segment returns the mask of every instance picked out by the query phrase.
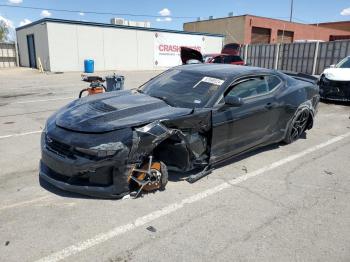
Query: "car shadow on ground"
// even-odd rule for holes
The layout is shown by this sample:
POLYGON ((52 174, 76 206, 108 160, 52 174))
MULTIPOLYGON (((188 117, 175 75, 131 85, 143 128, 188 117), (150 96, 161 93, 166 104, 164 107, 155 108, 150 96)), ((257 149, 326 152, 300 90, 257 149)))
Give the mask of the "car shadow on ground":
MULTIPOLYGON (((214 170, 225 166, 233 164, 242 160, 256 155, 265 152, 272 150, 274 150, 287 145, 287 144, 283 142, 279 142, 274 144, 265 146, 242 154, 231 157, 213 166, 214 170)), ((182 181, 186 179, 189 175, 195 174, 195 172, 188 173, 174 172, 169 172, 169 181, 173 182, 182 181)), ((307 135, 305 131, 299 138, 300 139, 306 139, 307 135)), ((198 170, 199 173, 202 170, 198 170)))
POLYGON ((52 193, 61 197, 70 198, 74 198, 87 199, 96 199, 107 200, 109 199, 95 197, 83 195, 76 193, 71 192, 62 190, 52 185, 44 180, 40 178, 39 177, 39 182, 40 186, 51 193, 52 193))

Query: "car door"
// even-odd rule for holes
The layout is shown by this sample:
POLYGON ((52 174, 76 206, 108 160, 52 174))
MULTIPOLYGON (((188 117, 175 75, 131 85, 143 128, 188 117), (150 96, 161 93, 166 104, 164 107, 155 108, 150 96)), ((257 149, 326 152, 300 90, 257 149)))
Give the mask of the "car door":
POLYGON ((276 128, 280 113, 279 107, 275 97, 275 93, 284 82, 279 77, 270 75, 256 75, 242 78, 237 81, 226 90, 223 96, 234 96, 242 98, 243 102, 242 106, 236 107, 228 106, 224 104, 224 97, 214 106, 212 116, 212 124, 213 128, 212 135, 212 140, 211 161, 213 162, 247 150, 265 142, 276 132, 276 128))

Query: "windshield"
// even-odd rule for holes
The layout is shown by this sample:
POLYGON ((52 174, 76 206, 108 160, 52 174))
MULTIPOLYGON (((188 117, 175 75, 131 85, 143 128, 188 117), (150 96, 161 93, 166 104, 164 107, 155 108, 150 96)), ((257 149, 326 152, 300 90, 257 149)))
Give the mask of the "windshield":
POLYGON ((173 69, 168 71, 167 71, 146 83, 138 89, 139 91, 148 95, 159 98, 172 106, 190 108, 197 108, 204 107, 220 86, 224 83, 225 79, 217 78, 204 75, 197 72, 185 71, 183 70, 173 69))
POLYGON ((339 62, 336 66, 338 68, 350 68, 350 57, 346 57, 348 58, 345 58, 339 62))

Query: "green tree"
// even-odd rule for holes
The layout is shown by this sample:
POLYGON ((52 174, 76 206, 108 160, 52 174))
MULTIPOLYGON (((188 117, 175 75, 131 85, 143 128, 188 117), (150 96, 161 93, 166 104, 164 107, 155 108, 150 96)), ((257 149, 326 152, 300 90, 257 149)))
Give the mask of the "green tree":
POLYGON ((7 25, 4 21, 0 20, 0 42, 7 41, 8 39, 9 29, 7 25))

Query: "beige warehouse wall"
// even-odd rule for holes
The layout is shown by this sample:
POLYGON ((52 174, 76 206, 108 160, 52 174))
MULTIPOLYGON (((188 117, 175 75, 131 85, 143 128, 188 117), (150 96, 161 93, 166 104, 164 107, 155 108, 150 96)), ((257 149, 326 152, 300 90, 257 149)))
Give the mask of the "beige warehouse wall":
MULTIPOLYGON (((114 70, 153 70, 166 69, 154 66, 154 38, 156 32, 130 29, 114 28, 85 25, 61 23, 47 22, 48 40, 50 48, 49 52, 50 56, 50 65, 51 71, 83 71, 84 63, 84 59, 93 59, 95 63, 95 71, 114 70)), ((221 51, 222 41, 222 37, 203 36, 205 39, 205 52, 215 53, 221 51)))
POLYGON ((36 53, 36 57, 40 57, 44 70, 50 70, 49 48, 48 41, 47 31, 47 27, 46 23, 42 24, 38 24, 34 26, 26 28, 16 31, 16 35, 17 39, 19 56, 19 62, 20 66, 29 67, 29 58, 27 40, 27 35, 34 34, 35 49, 36 53))
POLYGON ((77 34, 77 29, 75 25, 65 25, 53 23, 47 23, 49 44, 50 46, 51 71, 82 71, 82 65, 79 61, 79 56, 77 34))
POLYGON ((96 71, 124 69, 125 70, 137 70, 137 38, 135 30, 116 30, 112 28, 107 28, 92 26, 76 25, 72 24, 48 23, 50 49, 51 63, 52 71, 84 71, 84 59, 93 59, 96 71), (69 33, 69 38, 62 37, 69 33))
POLYGON ((80 26, 76 25, 76 29, 78 48, 78 67, 81 66, 81 70, 83 70, 83 63, 85 59, 94 59, 94 67, 97 71, 101 70, 105 70, 105 56, 109 55, 108 50, 104 50, 105 45, 104 44, 104 30, 98 27, 80 26))
POLYGON ((205 45, 204 51, 203 53, 209 54, 216 53, 220 53, 222 49, 223 45, 223 38, 219 39, 217 37, 205 36, 204 37, 205 41, 204 39, 205 45))
POLYGON ((137 36, 136 31, 126 30, 116 30, 112 28, 98 28, 102 31, 103 29, 104 39, 104 51, 105 67, 112 70, 117 69, 132 70, 137 69, 137 57, 136 53, 137 47, 137 36))
POLYGON ((221 34, 225 35, 225 44, 235 42, 233 43, 238 43, 243 44, 245 35, 244 29, 245 27, 245 16, 238 16, 229 18, 218 19, 214 19, 210 20, 185 23, 183 27, 184 31, 193 32, 212 33, 217 34, 221 34))
POLYGON ((159 70, 161 68, 155 68, 154 61, 154 36, 155 32, 147 31, 136 31, 137 33, 137 44, 138 42, 137 51, 137 57, 138 69, 141 70, 150 70, 155 69, 159 70))

